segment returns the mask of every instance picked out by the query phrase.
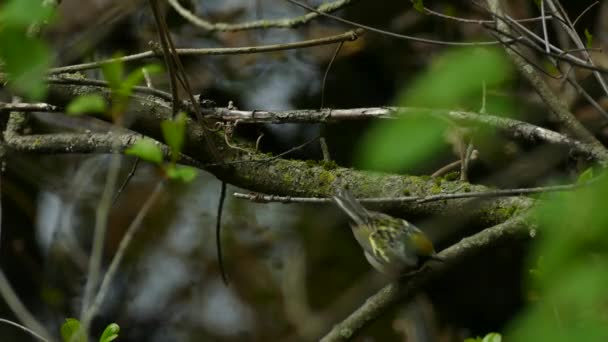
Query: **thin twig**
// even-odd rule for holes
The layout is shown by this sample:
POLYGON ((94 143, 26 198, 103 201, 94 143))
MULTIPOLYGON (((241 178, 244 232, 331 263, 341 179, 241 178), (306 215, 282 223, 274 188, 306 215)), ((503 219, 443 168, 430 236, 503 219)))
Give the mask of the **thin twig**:
POLYGON ((226 194, 226 182, 221 181, 221 188, 219 197, 218 208, 216 216, 216 247, 218 262, 223 282, 227 286, 229 285, 229 281, 224 263, 223 258, 221 239, 221 220, 226 194))
POLYGON ((498 41, 465 42, 443 41, 422 38, 399 34, 392 32, 361 24, 319 11, 318 10, 303 3, 293 0, 285 0, 295 5, 313 12, 340 22, 376 33, 404 40, 436 45, 451 46, 468 46, 491 45, 502 44, 498 41))
POLYGON ((93 319, 102 303, 108 291, 113 278, 117 271, 127 249, 135 234, 140 228, 144 218, 147 214, 152 206, 158 198, 164 185, 164 181, 160 181, 155 187, 151 194, 144 203, 134 219, 127 229, 110 264, 92 304, 86 311, 83 317, 83 322, 89 322, 93 319))
POLYGON ((125 188, 134 175, 139 164, 141 159, 139 157, 135 157, 135 160, 129 173, 123 182, 118 189, 113 199, 112 204, 112 206, 116 204, 118 199, 125 188))
MULTIPOLYGON (((177 13, 194 25, 203 29, 210 31, 238 31, 256 29, 281 28, 293 28, 302 25, 319 16, 317 13, 311 13, 293 18, 269 20, 259 20, 242 23, 211 23, 195 15, 183 6, 176 0, 168 0, 169 4, 174 8, 177 13)), ((323 12, 333 12, 338 10, 353 2, 353 0, 339 0, 319 5, 316 9, 323 12)), ((258 6, 256 6, 256 17, 258 13, 258 6)))
POLYGON ((27 328, 31 330, 33 335, 40 335, 42 340, 46 340, 51 341, 53 336, 36 318, 27 308, 19 298, 12 286, 11 286, 2 269, 0 269, 0 293, 6 304, 15 315, 19 321, 21 321, 27 328))
POLYGON ((16 322, 11 321, 6 319, 0 318, 0 322, 11 325, 20 329, 31 335, 31 336, 42 341, 48 342, 51 341, 38 334, 36 332, 29 328, 16 322))
POLYGON ((462 159, 459 159, 444 166, 440 168, 432 174, 431 173, 431 178, 435 178, 440 177, 457 168, 460 167, 461 163, 462 163, 462 159))
MULTIPOLYGON (((363 30, 358 29, 348 31, 341 34, 325 37, 291 43, 231 48, 178 48, 174 51, 179 55, 211 56, 220 55, 253 54, 305 48, 323 45, 327 45, 347 41, 353 41, 363 34, 363 30)), ((50 69, 48 73, 52 75, 55 74, 68 73, 85 70, 99 68, 104 65, 116 62, 129 62, 159 57, 155 50, 150 50, 141 53, 93 62, 55 68, 50 69)))
POLYGON ((57 106, 52 105, 45 103, 8 103, 0 102, 0 112, 9 111, 34 112, 58 112, 62 110, 57 106))
POLYGON ((575 27, 577 22, 588 12, 591 8, 600 3, 599 1, 595 1, 595 2, 591 4, 580 13, 577 17, 572 23, 572 26, 575 27))
POLYGON ((88 273, 81 310, 81 321, 84 334, 87 334, 90 322, 85 315, 92 303, 95 291, 97 287, 101 271, 101 266, 109 213, 112 205, 112 200, 119 174, 121 161, 121 155, 115 154, 110 157, 110 161, 106 177, 105 184, 99 203, 96 209, 95 223, 93 237, 93 245, 91 251, 88 268, 88 273))
POLYGON ((460 180, 464 182, 468 181, 468 173, 471 159, 472 161, 473 159, 474 147, 471 138, 467 144, 466 149, 465 151, 464 151, 460 174, 460 180))
MULTIPOLYGON (((467 198, 480 198, 511 197, 542 193, 571 191, 595 183, 595 179, 584 183, 571 184, 541 187, 492 190, 491 191, 471 192, 447 193, 433 195, 419 196, 384 197, 370 198, 358 198, 361 203, 375 204, 402 203, 410 202, 423 203, 435 201, 448 200, 467 198)), ((267 195, 256 193, 244 193, 234 192, 233 197, 240 199, 245 199, 259 203, 282 203, 286 204, 291 203, 329 203, 334 200, 331 198, 297 197, 272 195, 267 195)))
POLYGON ((322 80, 321 89, 321 102, 320 109, 323 109, 324 105, 325 95, 325 88, 327 77, 332 66, 334 61, 338 55, 344 43, 345 42, 340 42, 335 51, 326 69, 322 80))

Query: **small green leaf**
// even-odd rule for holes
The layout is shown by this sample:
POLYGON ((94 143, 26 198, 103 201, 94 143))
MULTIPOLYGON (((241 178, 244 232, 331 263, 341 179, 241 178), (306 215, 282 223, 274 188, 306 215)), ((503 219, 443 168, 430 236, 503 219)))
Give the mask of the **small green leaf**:
POLYGON ((412 0, 413 6, 417 11, 424 14, 424 7, 423 0, 412 0))
MULTIPOLYGON (((108 83, 111 90, 115 92, 121 92, 121 85, 123 81, 124 71, 124 62, 116 60, 109 63, 102 65, 101 69, 104 77, 108 83)), ((119 54, 115 54, 112 58, 119 58, 123 56, 119 54)))
POLYGON ((468 338, 463 341, 465 342, 482 342, 482 339, 478 337, 474 338, 468 338))
POLYGON ((125 150, 125 154, 129 155, 133 155, 138 157, 144 160, 157 164, 161 164, 163 160, 163 154, 160 148, 154 140, 147 138, 142 139, 137 141, 134 145, 129 148, 125 150))
POLYGON ((124 80, 120 86, 118 91, 119 95, 125 98, 130 97, 133 89, 136 85, 140 83, 144 78, 143 69, 145 68, 147 73, 150 74, 159 73, 163 69, 157 64, 148 64, 131 72, 124 80))
POLYGON ((482 342, 500 342, 502 341, 502 337, 501 334, 493 332, 492 333, 488 333, 483 339, 482 342))
POLYGON ((198 174, 198 169, 189 166, 177 165, 171 165, 167 170, 167 175, 170 179, 174 180, 178 180, 182 181, 186 183, 193 181, 198 174))
POLYGON ((71 318, 67 318, 65 322, 61 327, 61 332, 62 338, 64 342, 86 342, 87 340, 86 334, 81 329, 81 323, 77 319, 71 318))
POLYGON ((161 123, 161 127, 164 139, 167 144, 171 149, 172 155, 172 159, 175 161, 182 149, 184 141, 186 124, 186 115, 184 112, 180 112, 173 120, 165 120, 161 123))
POLYGON ((593 36, 588 29, 585 29, 584 32, 586 39, 586 46, 588 49, 592 48, 593 42, 593 36))
POLYGON ((593 178, 594 177, 593 172, 593 168, 589 168, 580 174, 577 180, 577 184, 579 184, 587 182, 593 178))
POLYGON ((120 330, 120 329, 119 325, 115 323, 110 323, 104 330, 99 340, 99 342, 110 342, 116 339, 120 330))
POLYGON ((89 94, 87 95, 81 95, 72 100, 68 105, 66 109, 67 114, 74 115, 80 115, 88 113, 101 113, 106 112, 107 108, 105 100, 101 95, 95 94, 89 94))

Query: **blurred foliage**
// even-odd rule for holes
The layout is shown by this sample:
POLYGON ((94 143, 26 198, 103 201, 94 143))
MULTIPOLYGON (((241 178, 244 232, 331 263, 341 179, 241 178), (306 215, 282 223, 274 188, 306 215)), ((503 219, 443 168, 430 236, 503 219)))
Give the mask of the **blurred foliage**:
POLYGON ((480 108, 485 101, 478 94, 483 87, 495 87, 506 81, 511 71, 503 53, 497 49, 473 48, 451 50, 434 60, 426 72, 419 76, 410 87, 403 90, 398 100, 399 106, 406 107, 421 108, 419 113, 404 115, 396 120, 386 120, 378 123, 372 127, 361 143, 360 154, 361 164, 365 167, 392 171, 409 168, 431 158, 435 158, 438 151, 445 143, 444 137, 448 128, 453 125, 447 120, 433 115, 433 109, 480 108))
POLYGON ((36 100, 43 98, 46 93, 46 86, 43 79, 50 63, 50 52, 45 42, 37 37, 35 27, 52 19, 54 12, 52 7, 43 5, 40 0, 11 0, 0 6, 0 55, 0 71, 5 71, 8 75, 8 86, 14 91, 22 94, 29 98, 36 100))
POLYGON ((101 95, 97 94, 88 94, 86 95, 81 95, 73 99, 68 105, 66 109, 67 114, 74 115, 81 115, 87 113, 103 113, 107 111, 107 106, 105 100, 101 95))
POLYGON ((161 164, 163 160, 162 152, 160 148, 154 140, 149 138, 144 138, 139 140, 132 146, 125 150, 125 155, 131 155, 136 156, 146 161, 156 164, 161 164))
MULTIPOLYGON (((608 293, 605 288, 608 281, 608 213, 605 208, 604 200, 608 195, 608 181, 604 173, 592 184, 570 193, 554 194, 548 195, 536 211, 541 235, 530 261, 532 266, 529 279, 529 297, 532 302, 530 307, 518 317, 512 327, 509 337, 516 341, 608 341, 608 293)), ((587 170, 580 178, 586 179, 591 172, 587 170)))

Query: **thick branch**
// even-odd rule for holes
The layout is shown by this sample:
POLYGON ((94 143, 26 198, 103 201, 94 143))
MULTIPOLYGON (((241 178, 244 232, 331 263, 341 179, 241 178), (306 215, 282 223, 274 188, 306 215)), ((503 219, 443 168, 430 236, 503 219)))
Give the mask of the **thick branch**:
MULTIPOLYGON (((399 117, 417 113, 425 109, 405 107, 372 107, 370 108, 334 109, 310 110, 288 110, 284 111, 244 110, 221 108, 206 109, 202 112, 208 117, 224 121, 244 123, 305 123, 334 122, 375 118, 388 119, 394 119, 399 117)), ((535 142, 540 141, 568 148, 574 152, 601 162, 608 162, 606 154, 600 153, 591 145, 583 143, 553 131, 518 120, 485 114, 480 114, 472 112, 445 110, 433 110, 433 115, 445 117, 463 125, 484 125, 495 129, 512 138, 535 142)))
MULTIPOLYGON (((233 141, 228 145, 223 131, 210 132, 190 121, 188 126, 184 153, 196 159, 209 171, 224 181, 252 191, 281 195, 308 197, 327 197, 333 194, 336 186, 348 186, 357 197, 396 197, 406 195, 422 195, 461 191, 463 186, 472 192, 488 190, 483 186, 424 177, 397 175, 359 171, 346 168, 334 168, 329 165, 277 158, 269 160, 267 155, 257 152, 251 142, 233 141), (203 144, 203 133, 210 135, 215 141, 224 163, 212 163, 203 144)), ((510 217, 514 212, 528 208, 534 202, 524 197, 512 197, 488 200, 471 208, 468 204, 470 200, 464 199, 423 203, 394 203, 378 204, 378 209, 398 211, 405 215, 445 215, 453 210, 464 211, 471 214, 475 221, 485 226, 499 223, 510 217)), ((133 117, 130 129, 158 140, 162 137, 159 127, 161 121, 170 117, 171 111, 169 103, 151 96, 134 96, 129 111, 133 117)), ((97 93, 109 97, 108 90, 98 87, 52 84, 50 88, 50 104, 62 106, 77 94, 97 93)))

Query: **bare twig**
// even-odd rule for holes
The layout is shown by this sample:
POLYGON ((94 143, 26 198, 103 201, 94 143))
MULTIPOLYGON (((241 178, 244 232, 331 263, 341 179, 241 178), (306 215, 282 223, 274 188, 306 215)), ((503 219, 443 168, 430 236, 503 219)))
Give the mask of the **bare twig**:
POLYGON ((24 331, 32 336, 37 339, 43 341, 48 342, 51 341, 38 334, 36 332, 29 328, 25 326, 15 322, 6 319, 0 318, 0 322, 11 325, 20 329, 24 331))
MULTIPOLYGON (((448 200, 467 198, 479 198, 508 197, 535 194, 542 193, 570 191, 595 183, 590 181, 585 183, 560 185, 553 186, 526 188, 491 190, 478 192, 445 193, 433 195, 417 196, 386 197, 370 198, 358 198, 360 202, 369 204, 376 203, 399 203, 412 202, 421 203, 448 200)), ((333 198, 295 197, 287 196, 267 195, 255 193, 246 194, 237 192, 232 195, 239 199, 245 199, 260 203, 270 203, 274 202, 287 204, 288 203, 331 203, 333 198)))
POLYGON ((40 336, 42 340, 46 340, 51 341, 53 336, 36 318, 27 308, 20 299, 10 284, 3 271, 0 268, 0 293, 7 305, 17 318, 20 321, 37 337, 40 336))
POLYGON ((58 112, 62 110, 57 106, 52 105, 45 103, 4 103, 0 102, 0 112, 9 111, 32 112, 58 112))
POLYGON ((122 239, 106 273, 103 279, 98 292, 94 299, 91 306, 87 308, 86 312, 84 313, 82 322, 89 322, 93 319, 102 303, 108 291, 114 276, 115 275, 127 249, 135 234, 140 228, 144 218, 161 193, 164 184, 161 180, 156 186, 151 194, 144 203, 134 219, 127 229, 122 239))
POLYGON ((295 5, 321 15, 343 23, 376 33, 404 40, 436 45, 453 46, 468 46, 491 45, 501 44, 501 42, 497 41, 464 42, 442 41, 422 38, 404 35, 361 24, 348 20, 326 13, 320 11, 301 2, 293 0, 285 0, 295 5))
MULTIPOLYGON (((187 55, 206 56, 217 55, 228 55, 245 54, 262 53, 286 50, 298 49, 331 44, 348 41, 353 41, 363 34, 363 30, 360 29, 356 30, 352 30, 336 35, 292 43, 230 48, 178 48, 174 50, 179 56, 187 55)), ((49 69, 49 74, 56 74, 67 73, 98 68, 104 65, 119 61, 124 62, 129 62, 158 57, 158 53, 154 50, 150 50, 141 53, 94 62, 49 69)), ((0 76, 0 80, 4 79, 0 76)))
MULTIPOLYGON (((182 6, 177 0, 168 0, 169 4, 184 18, 194 25, 208 31, 238 31, 256 29, 279 28, 293 28, 307 23, 320 15, 316 13, 309 13, 305 15, 292 18, 269 20, 258 20, 249 22, 232 24, 230 23, 211 23, 195 15, 182 6)), ((350 4, 354 0, 339 0, 322 4, 316 9, 321 12, 328 13, 336 11, 350 4)))
POLYGON ((216 219, 216 242, 217 254, 218 262, 223 282, 227 287, 229 283, 223 257, 221 239, 221 220, 226 194, 226 182, 222 181, 221 184, 221 188, 219 198, 217 214, 216 219))

